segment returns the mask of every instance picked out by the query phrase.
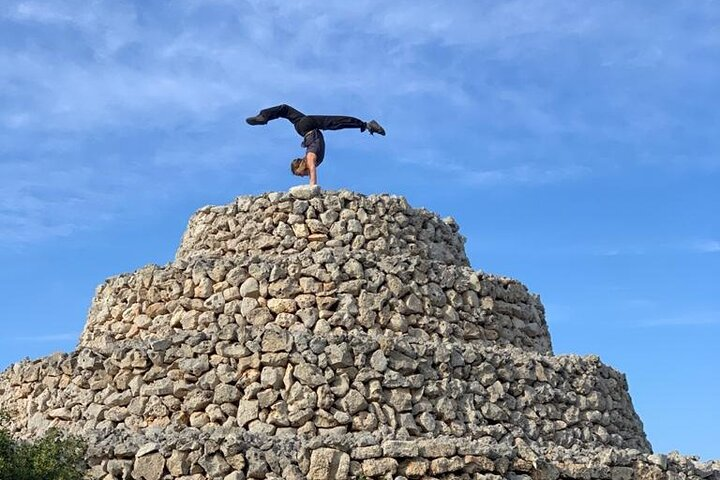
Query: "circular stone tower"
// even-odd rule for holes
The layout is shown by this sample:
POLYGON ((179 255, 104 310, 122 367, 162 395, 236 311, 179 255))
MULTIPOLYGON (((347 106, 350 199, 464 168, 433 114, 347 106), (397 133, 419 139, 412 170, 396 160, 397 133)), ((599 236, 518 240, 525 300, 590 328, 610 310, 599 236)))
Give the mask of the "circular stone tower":
POLYGON ((593 357, 554 356, 541 301, 517 281, 472 270, 464 251, 464 240, 455 221, 411 206, 401 197, 297 187, 289 192, 238 198, 230 205, 202 208, 191 218, 174 262, 111 278, 98 287, 77 350, 14 365, 0 376, 0 409, 13 411, 15 432, 29 438, 54 426, 83 436, 88 442, 91 479, 213 479, 276 478, 295 479, 396 478, 491 478, 527 475, 537 478, 627 478, 653 474, 658 467, 630 399, 625 377, 593 357))

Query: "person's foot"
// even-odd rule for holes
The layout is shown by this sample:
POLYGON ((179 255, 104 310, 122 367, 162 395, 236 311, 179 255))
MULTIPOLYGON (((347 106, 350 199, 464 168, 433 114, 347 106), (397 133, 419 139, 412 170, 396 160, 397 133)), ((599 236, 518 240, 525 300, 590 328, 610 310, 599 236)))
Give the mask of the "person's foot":
POLYGON ((370 134, 373 135, 371 134, 377 133, 383 136, 385 136, 385 131, 381 125, 376 121, 374 120, 369 121, 371 122, 367 122, 366 127, 370 134))
POLYGON ((263 115, 259 114, 258 115, 251 117, 247 117, 246 122, 250 125, 263 125, 267 124, 268 121, 263 115))

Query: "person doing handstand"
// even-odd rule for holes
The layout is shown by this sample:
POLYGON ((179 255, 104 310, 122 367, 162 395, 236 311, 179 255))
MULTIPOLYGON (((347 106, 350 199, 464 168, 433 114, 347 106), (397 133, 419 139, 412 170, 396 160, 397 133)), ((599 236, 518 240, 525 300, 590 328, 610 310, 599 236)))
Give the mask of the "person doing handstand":
POLYGON ((362 132, 366 130, 371 134, 377 133, 384 136, 386 131, 374 119, 368 122, 349 116, 305 115, 289 105, 283 104, 261 110, 259 114, 245 120, 250 125, 263 125, 272 120, 284 118, 290 121, 299 135, 303 137, 301 146, 307 150, 304 156, 291 161, 291 170, 293 174, 300 176, 309 176, 310 185, 317 185, 317 167, 323 162, 325 151, 325 143, 322 130, 335 130, 357 128, 362 132))

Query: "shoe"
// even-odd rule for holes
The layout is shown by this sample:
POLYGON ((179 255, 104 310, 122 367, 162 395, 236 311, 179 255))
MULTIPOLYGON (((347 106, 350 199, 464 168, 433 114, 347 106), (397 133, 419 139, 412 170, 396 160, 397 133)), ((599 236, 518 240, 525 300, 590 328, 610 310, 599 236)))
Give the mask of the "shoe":
POLYGON ((381 125, 376 121, 374 120, 369 121, 371 122, 367 122, 366 127, 369 132, 371 135, 375 133, 377 133, 383 136, 387 135, 386 134, 385 131, 381 125))
POLYGON ((263 125, 267 124, 268 120, 263 116, 259 114, 258 115, 251 117, 247 117, 246 122, 250 125, 263 125))

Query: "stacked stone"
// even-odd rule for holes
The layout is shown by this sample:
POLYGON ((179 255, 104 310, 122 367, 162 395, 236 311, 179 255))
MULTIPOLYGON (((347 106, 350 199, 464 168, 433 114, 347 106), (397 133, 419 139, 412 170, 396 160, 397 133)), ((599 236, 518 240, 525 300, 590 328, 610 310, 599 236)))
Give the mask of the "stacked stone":
POLYGON ((379 337, 360 332, 318 336, 301 327, 290 330, 274 325, 255 335, 233 323, 212 332, 178 332, 170 338, 151 342, 131 342, 107 352, 84 347, 67 356, 16 364, 8 378, 9 388, 2 392, 2 401, 18 408, 17 422, 26 423, 30 433, 39 433, 52 424, 77 433, 92 429, 139 431, 148 427, 189 426, 206 429, 239 426, 259 435, 274 436, 344 435, 349 432, 369 432, 379 439, 449 436, 474 440, 492 433, 497 437, 525 438, 540 445, 571 446, 580 442, 591 448, 606 445, 650 450, 631 406, 624 377, 591 357, 563 356, 551 357, 512 348, 424 340, 415 336, 379 337))
POLYGON ((451 218, 441 219, 427 210, 411 208, 403 197, 384 195, 362 196, 349 191, 326 192, 320 196, 317 189, 296 188, 289 193, 274 192, 255 197, 239 197, 232 205, 203 208, 191 218, 177 253, 178 259, 200 256, 226 256, 240 254, 292 254, 323 246, 359 252, 372 252, 382 256, 405 254, 424 259, 437 260, 448 264, 469 265, 464 249, 464 238, 457 234, 458 224, 451 218))
POLYGON ((260 330, 277 323, 285 329, 299 323, 317 335, 338 332, 362 331, 382 335, 420 335, 429 339, 476 341, 509 344, 544 353, 551 353, 551 347, 542 305, 537 297, 516 281, 475 272, 468 267, 443 264, 402 255, 382 259, 369 255, 359 256, 327 248, 305 254, 264 259, 251 256, 183 261, 163 267, 151 266, 129 275, 112 278, 98 289, 80 343, 84 346, 96 346, 107 341, 114 345, 130 338, 163 338, 179 330, 202 330, 213 325, 237 324, 250 329, 260 330))
POLYGON ((702 464, 695 458, 653 455, 631 403, 625 376, 602 364, 597 357, 553 356, 542 303, 519 282, 470 270, 455 223, 409 207, 403 199, 386 196, 366 197, 346 192, 301 191, 241 198, 227 207, 206 207, 193 217, 173 265, 146 267, 132 274, 111 278, 98 288, 79 347, 73 352, 15 364, 0 376, 0 408, 12 411, 16 433, 32 438, 53 426, 84 436, 91 446, 88 456, 92 479, 211 479, 278 478, 294 479, 395 478, 611 478, 720 478, 717 464, 702 464))

